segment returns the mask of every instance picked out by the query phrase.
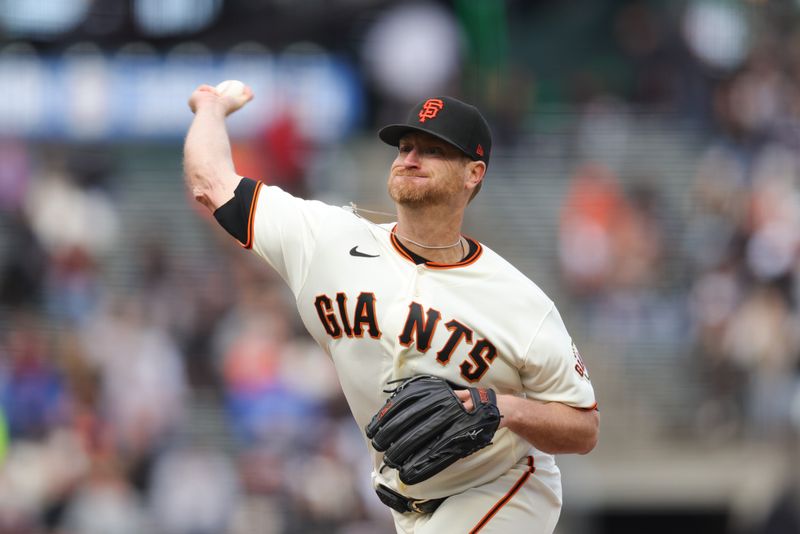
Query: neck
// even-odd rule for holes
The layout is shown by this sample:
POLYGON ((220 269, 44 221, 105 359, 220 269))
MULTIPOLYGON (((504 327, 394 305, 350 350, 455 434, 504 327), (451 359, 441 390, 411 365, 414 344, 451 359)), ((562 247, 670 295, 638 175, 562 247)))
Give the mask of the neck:
POLYGON ((442 263, 456 263, 462 259, 466 244, 460 233, 463 220, 463 210, 455 210, 450 207, 435 206, 417 207, 412 207, 397 205, 398 218, 396 234, 401 243, 415 253, 431 261, 442 263))

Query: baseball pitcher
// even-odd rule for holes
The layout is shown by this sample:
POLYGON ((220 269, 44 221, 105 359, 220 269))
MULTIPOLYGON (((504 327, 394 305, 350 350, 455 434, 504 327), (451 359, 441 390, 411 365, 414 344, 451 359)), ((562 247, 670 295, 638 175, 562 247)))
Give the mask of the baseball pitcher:
POLYGON ((552 533, 559 516, 562 500, 560 476, 553 454, 589 453, 597 442, 599 419, 589 373, 554 304, 539 287, 485 245, 460 233, 465 209, 482 184, 489 163, 492 143, 489 127, 477 108, 448 96, 430 97, 413 108, 405 121, 384 127, 377 135, 398 150, 388 172, 388 192, 396 207, 396 223, 374 224, 353 210, 295 197, 277 187, 236 174, 224 119, 252 99, 250 87, 231 94, 205 85, 195 89, 188 102, 195 115, 184 143, 186 186, 234 238, 265 260, 289 284, 305 327, 333 361, 347 402, 363 434, 373 462, 372 482, 378 497, 391 510, 398 533, 552 533))

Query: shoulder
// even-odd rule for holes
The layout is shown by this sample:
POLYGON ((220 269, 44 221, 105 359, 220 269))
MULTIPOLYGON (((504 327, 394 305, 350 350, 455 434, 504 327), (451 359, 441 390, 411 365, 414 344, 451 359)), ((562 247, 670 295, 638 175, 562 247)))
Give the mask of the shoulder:
POLYGON ((485 244, 481 243, 483 251, 480 259, 484 268, 491 272, 490 280, 494 283, 506 286, 515 294, 516 300, 526 304, 534 303, 539 307, 550 309, 554 304, 551 298, 537 284, 508 261, 485 244))
POLYGON ((268 214, 280 209, 290 209, 298 212, 315 214, 326 217, 327 221, 359 222, 360 218, 355 215, 351 207, 339 205, 316 199, 306 199, 295 196, 277 186, 264 184, 259 195, 259 209, 263 209, 268 214))

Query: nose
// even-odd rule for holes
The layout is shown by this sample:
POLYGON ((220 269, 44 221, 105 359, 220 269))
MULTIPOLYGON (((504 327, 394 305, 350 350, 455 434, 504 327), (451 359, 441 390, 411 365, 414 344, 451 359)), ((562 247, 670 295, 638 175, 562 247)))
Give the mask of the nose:
POLYGON ((404 154, 400 153, 400 159, 403 164, 408 167, 415 167, 419 166, 419 154, 416 148, 413 148, 404 154))

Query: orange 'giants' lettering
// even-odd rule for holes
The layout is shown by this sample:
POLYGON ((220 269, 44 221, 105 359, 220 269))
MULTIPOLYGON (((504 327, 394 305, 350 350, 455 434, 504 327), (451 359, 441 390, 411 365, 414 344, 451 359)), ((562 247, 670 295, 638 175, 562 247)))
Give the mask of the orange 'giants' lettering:
POLYGON ((378 339, 382 336, 378 327, 375 310, 375 297, 374 293, 367 293, 363 292, 358 295, 354 316, 353 334, 357 337, 363 337, 364 333, 363 328, 365 324, 371 338, 378 339))
POLYGON ((347 337, 352 337, 352 330, 348 316, 347 310, 346 308, 347 298, 346 294, 342 292, 338 292, 336 295, 336 300, 338 307, 339 313, 344 331, 347 337))
POLYGON ((331 300, 327 295, 320 295, 316 297, 314 305, 325 330, 328 334, 334 338, 340 338, 342 331, 333 308, 331 300))
POLYGON ((472 361, 472 364, 465 359, 460 365, 461 375, 467 380, 471 382, 475 382, 481 379, 488 370, 490 364, 495 358, 497 354, 496 349, 492 343, 485 339, 479 339, 469 353, 469 357, 472 361))
POLYGON ((327 295, 318 295, 315 300, 314 305, 326 333, 336 339, 341 337, 343 331, 347 338, 358 337, 363 337, 365 329, 372 338, 378 339, 382 336, 378 326, 375 308, 376 301, 374 293, 360 292, 356 302, 352 326, 347 311, 347 296, 339 291, 336 295, 336 307, 338 311, 338 317, 332 301, 327 295))
POLYGON ((402 345, 409 347, 415 337, 417 350, 423 353, 427 351, 430 347, 433 334, 441 316, 439 311, 429 308, 427 312, 427 318, 423 318, 422 306, 416 302, 412 302, 409 306, 409 313, 403 330, 398 339, 402 345))
MULTIPOLYGON (((375 294, 370 292, 361 292, 358 296, 351 315, 348 309, 348 297, 344 292, 337 292, 334 299, 324 294, 315 297, 314 305, 325 332, 336 340, 344 335, 348 338, 363 338, 366 332, 372 339, 380 339, 382 334, 378 325, 375 294)), ((465 346, 464 351, 468 350, 467 357, 458 366, 461 376, 469 382, 476 382, 482 379, 497 356, 497 348, 485 338, 480 338, 473 344, 474 331, 455 318, 445 323, 449 336, 436 354, 436 361, 443 366, 448 365, 459 347, 465 346)), ((442 319, 441 312, 432 308, 424 310, 422 305, 411 301, 406 321, 397 341, 405 347, 411 347, 413 343, 418 352, 425 353, 431 348, 437 326, 442 319)), ((575 348, 576 364, 575 368, 577 372, 586 374, 586 369, 575 348)))
POLYGON ((448 363, 454 351, 464 338, 468 344, 472 344, 472 335, 473 331, 463 324, 456 320, 452 320, 445 324, 448 330, 452 332, 444 347, 437 353, 437 360, 440 364, 445 365, 448 363))

